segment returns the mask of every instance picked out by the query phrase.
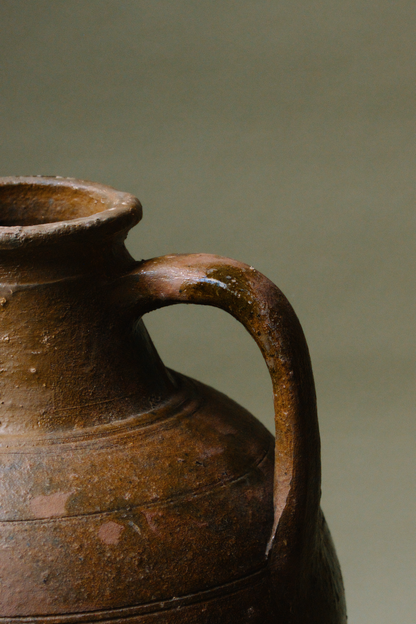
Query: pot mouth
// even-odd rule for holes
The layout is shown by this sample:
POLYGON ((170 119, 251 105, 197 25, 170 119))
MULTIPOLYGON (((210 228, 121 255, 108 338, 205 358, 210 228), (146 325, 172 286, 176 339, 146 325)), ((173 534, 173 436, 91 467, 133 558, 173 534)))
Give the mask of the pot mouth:
POLYGON ((43 243, 66 239, 82 238, 86 235, 93 236, 96 232, 100 236, 113 235, 128 230, 140 221, 142 214, 142 208, 139 200, 130 194, 117 191, 109 186, 71 178, 38 176, 0 177, 0 249, 14 248, 26 245, 43 243))

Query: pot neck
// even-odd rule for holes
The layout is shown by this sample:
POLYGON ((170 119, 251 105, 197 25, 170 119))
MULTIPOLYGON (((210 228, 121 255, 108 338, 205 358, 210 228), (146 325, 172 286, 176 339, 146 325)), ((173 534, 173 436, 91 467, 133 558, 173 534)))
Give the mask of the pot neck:
POLYGON ((20 247, 13 249, 0 249, 0 284, 11 285, 41 284, 70 279, 85 278, 94 275, 110 280, 126 273, 134 266, 135 261, 127 250, 124 243, 128 231, 109 236, 98 241, 93 239, 89 241, 87 235, 84 242, 70 239, 60 241, 44 242, 36 246, 20 247))
POLYGON ((111 285, 132 268, 134 261, 123 244, 129 229, 141 219, 141 206, 136 198, 103 186, 71 180, 44 178, 14 178, 0 181, 0 435, 47 434, 104 425, 142 413, 167 400, 173 391, 174 385, 150 340, 142 322, 125 314, 112 294, 111 285))

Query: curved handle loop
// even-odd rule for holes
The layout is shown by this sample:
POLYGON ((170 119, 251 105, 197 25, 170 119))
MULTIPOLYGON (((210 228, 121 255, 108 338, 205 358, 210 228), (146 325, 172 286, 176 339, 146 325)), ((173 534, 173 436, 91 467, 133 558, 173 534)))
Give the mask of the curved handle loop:
POLYGON ((273 283, 250 266, 227 258, 204 254, 164 256, 141 262, 132 275, 140 282, 140 309, 145 312, 178 303, 188 303, 210 305, 225 310, 241 322, 257 343, 267 364, 273 385, 276 437, 274 492, 274 524, 267 551, 277 555, 277 567, 288 564, 288 557, 294 556, 299 561, 306 549, 310 549, 317 523, 320 495, 320 447, 313 376, 306 341, 296 314, 286 298, 273 283))

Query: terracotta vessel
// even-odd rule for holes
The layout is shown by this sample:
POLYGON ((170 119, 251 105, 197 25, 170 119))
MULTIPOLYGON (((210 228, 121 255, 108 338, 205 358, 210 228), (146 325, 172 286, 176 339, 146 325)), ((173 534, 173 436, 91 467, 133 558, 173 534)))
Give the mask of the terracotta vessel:
POLYGON ((138 199, 104 186, 67 178, 2 178, 0 188, 0 623, 68 624, 97 622, 159 624, 340 624, 346 621, 342 582, 336 555, 320 507, 320 454, 313 379, 306 342, 293 309, 278 288, 251 267, 232 260, 203 254, 168 256, 136 263, 123 246, 128 230, 142 218, 138 199), (163 367, 142 322, 144 313, 179 302, 212 305, 226 310, 244 325, 261 349, 273 381, 276 421, 276 441, 250 413, 217 391, 163 367))

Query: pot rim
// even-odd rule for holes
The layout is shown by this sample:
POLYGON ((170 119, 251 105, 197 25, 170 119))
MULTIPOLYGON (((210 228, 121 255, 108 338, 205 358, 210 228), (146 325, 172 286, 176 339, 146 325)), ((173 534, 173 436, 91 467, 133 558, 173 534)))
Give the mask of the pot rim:
POLYGON ((104 237, 127 231, 142 219, 142 207, 138 199, 131 194, 118 191, 112 187, 106 185, 69 177, 53 176, 13 176, 9 177, 0 177, 0 220, 1 214, 2 197, 6 194, 6 188, 14 189, 20 186, 24 190, 33 192, 33 200, 36 196, 41 197, 42 192, 64 189, 68 191, 68 203, 70 199, 70 192, 73 191, 75 197, 84 194, 86 201, 96 203, 97 212, 75 218, 25 225, 0 225, 0 249, 7 249, 30 245, 36 245, 66 240, 69 236, 72 240, 87 237, 104 237), (100 206, 104 206, 102 210, 98 210, 100 206))

